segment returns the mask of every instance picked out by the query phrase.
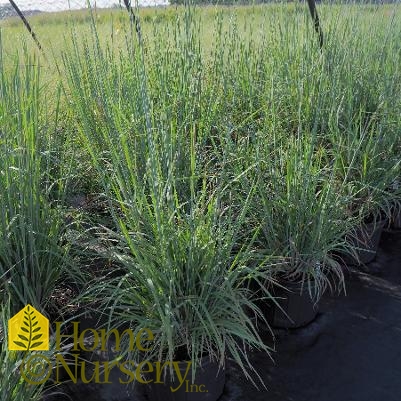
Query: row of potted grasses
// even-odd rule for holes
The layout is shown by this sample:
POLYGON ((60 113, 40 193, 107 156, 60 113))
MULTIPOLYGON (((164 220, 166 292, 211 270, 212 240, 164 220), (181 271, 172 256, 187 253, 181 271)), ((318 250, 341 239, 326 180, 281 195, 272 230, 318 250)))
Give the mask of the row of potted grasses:
MULTIPOLYGON (((51 315, 54 311, 55 287, 69 284, 77 290, 79 303, 91 308, 110 327, 149 328, 154 333, 156 346, 145 357, 151 360, 173 360, 184 355, 191 361, 194 375, 206 355, 222 368, 228 355, 241 366, 246 377, 259 383, 248 356, 252 348, 271 354, 272 349, 263 342, 257 329, 259 320, 269 325, 259 300, 266 299, 275 305, 275 287, 297 282, 315 303, 327 289, 344 289, 343 259, 355 257, 360 244, 352 240, 359 226, 391 214, 400 200, 400 70, 401 48, 397 40, 401 26, 394 17, 389 24, 361 20, 356 12, 345 15, 343 10, 326 16, 326 47, 320 52, 305 14, 278 11, 261 25, 216 10, 213 40, 206 48, 202 39, 202 12, 187 7, 174 21, 153 25, 153 39, 138 41, 132 26, 125 25, 125 47, 115 46, 113 39, 100 38, 93 17, 91 38, 82 38, 73 30, 70 45, 59 62, 60 87, 43 87, 35 59, 23 53, 25 69, 21 68, 17 58, 12 69, 1 55, 0 88, 0 209, 0 265, 2 314, 13 314, 28 302, 51 315), (72 208, 68 201, 74 192, 101 200, 101 211, 72 208), (94 273, 92 260, 107 260, 107 269, 94 273)), ((12 400, 33 389, 17 379, 18 358, 4 347, 5 327, 1 327, 3 368, 13 373, 2 377, 5 396, 12 400)))

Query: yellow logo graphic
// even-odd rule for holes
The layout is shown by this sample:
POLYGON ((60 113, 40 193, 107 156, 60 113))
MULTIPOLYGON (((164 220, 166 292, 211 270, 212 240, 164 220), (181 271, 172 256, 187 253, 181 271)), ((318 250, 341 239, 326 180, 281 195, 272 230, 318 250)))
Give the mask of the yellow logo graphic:
POLYGON ((29 304, 8 321, 8 350, 24 351, 49 350, 49 322, 47 318, 29 304))

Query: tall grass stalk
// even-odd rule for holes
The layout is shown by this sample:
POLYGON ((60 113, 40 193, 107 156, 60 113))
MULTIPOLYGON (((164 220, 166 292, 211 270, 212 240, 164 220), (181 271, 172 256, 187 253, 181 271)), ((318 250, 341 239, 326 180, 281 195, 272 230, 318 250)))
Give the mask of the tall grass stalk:
POLYGON ((0 160, 0 207, 2 211, 0 222, 0 272, 2 297, 10 293, 14 312, 28 302, 37 307, 48 304, 53 290, 67 263, 68 247, 63 245, 64 221, 61 211, 51 200, 55 198, 61 199, 64 183, 57 174, 60 170, 60 149, 56 148, 54 125, 44 119, 46 106, 40 85, 39 68, 31 67, 36 63, 27 57, 26 67, 22 69, 17 59, 12 70, 4 66, 0 45, 0 147, 2 156, 0 160))

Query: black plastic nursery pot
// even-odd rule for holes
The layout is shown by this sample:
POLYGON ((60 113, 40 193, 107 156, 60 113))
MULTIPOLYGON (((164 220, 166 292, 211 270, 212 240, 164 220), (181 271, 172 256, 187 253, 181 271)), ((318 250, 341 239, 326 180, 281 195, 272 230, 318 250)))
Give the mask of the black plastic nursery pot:
POLYGON ((197 367, 194 381, 191 368, 186 361, 181 362, 177 362, 178 369, 180 373, 177 375, 176 371, 171 375, 168 367, 165 368, 165 376, 164 371, 160 378, 160 382, 155 383, 157 380, 155 372, 149 373, 145 377, 151 382, 147 384, 147 393, 150 401, 214 401, 218 400, 223 392, 225 383, 225 371, 216 361, 212 361, 207 357, 201 358, 201 365, 197 367), (181 378, 177 377, 181 374, 181 378))
POLYGON ((401 207, 395 207, 393 210, 392 219, 391 224, 393 228, 397 229, 401 229, 401 207))
POLYGON ((385 219, 382 220, 362 225, 354 230, 353 236, 349 238, 350 245, 355 249, 356 257, 349 255, 344 256, 343 259, 346 264, 353 265, 367 264, 375 258, 380 240, 383 229, 386 223, 385 219))
MULTIPOLYGON (((273 304, 268 318, 270 325, 277 328, 297 328, 302 327, 312 322, 316 318, 318 311, 318 304, 314 302, 309 293, 308 286, 305 282, 302 287, 302 283, 286 282, 281 283, 286 289, 278 287, 275 288, 274 293, 278 305, 273 304)), ((314 288, 312 287, 312 293, 314 292, 314 288)))

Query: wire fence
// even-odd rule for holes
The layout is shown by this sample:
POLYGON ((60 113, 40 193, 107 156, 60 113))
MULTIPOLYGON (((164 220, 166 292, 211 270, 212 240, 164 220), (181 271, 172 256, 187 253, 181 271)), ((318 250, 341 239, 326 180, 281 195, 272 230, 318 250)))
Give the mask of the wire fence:
MULTIPOLYGON (((135 26, 139 41, 142 42, 141 28, 135 12, 133 8, 138 5, 140 6, 165 5, 169 3, 169 0, 0 0, 0 19, 15 15, 20 18, 31 35, 39 50, 43 51, 41 44, 26 17, 37 12, 55 12, 59 11, 83 9, 90 7, 94 9, 101 8, 118 8, 125 7, 130 14, 135 26)), ((319 38, 319 43, 321 50, 323 47, 323 32, 321 27, 316 7, 315 0, 306 0, 309 7, 310 12, 314 25, 315 30, 319 38)))
POLYGON ((139 39, 141 35, 139 22, 133 9, 137 6, 148 6, 167 5, 169 0, 81 0, 0 0, 0 20, 15 16, 19 17, 27 29, 39 49, 43 51, 41 44, 30 24, 27 17, 37 13, 48 12, 58 12, 62 11, 86 9, 90 8, 94 9, 103 8, 120 8, 125 7, 133 19, 139 39))
MULTIPOLYGON (((69 10, 75 10, 88 8, 89 4, 93 8, 105 8, 124 7, 124 2, 121 0, 14 0, 19 9, 24 12, 25 17, 38 12, 53 12, 69 10)), ((0 0, 0 19, 16 15, 15 11, 8 0, 0 0)), ((168 0, 139 0, 137 5, 144 6, 164 5, 168 4, 168 0)), ((132 5, 136 5, 136 1, 132 1, 132 5)))

